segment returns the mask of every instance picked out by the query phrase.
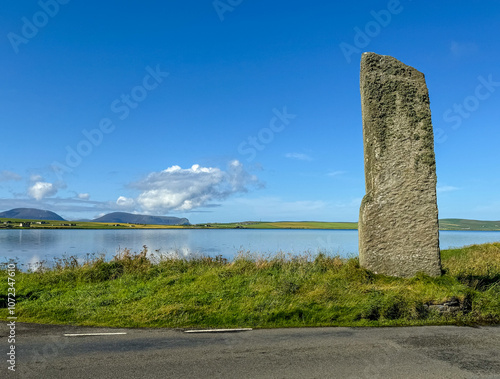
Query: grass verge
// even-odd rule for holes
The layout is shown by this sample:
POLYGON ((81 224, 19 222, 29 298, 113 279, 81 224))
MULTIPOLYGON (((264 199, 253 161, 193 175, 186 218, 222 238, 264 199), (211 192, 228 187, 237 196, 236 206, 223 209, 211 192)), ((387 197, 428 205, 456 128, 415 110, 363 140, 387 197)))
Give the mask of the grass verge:
MULTIPOLYGON (((410 279, 395 278, 374 274, 360 267, 357 258, 346 259, 322 255, 257 257, 246 253, 229 262, 220 257, 188 259, 156 256, 147 253, 147 248, 137 254, 124 250, 109 262, 102 257, 95 257, 81 264, 75 257, 59 258, 51 268, 42 266, 31 272, 16 272, 16 321, 26 322, 125 327, 209 327, 251 327, 256 328, 330 326, 392 326, 456 324, 461 325, 500 324, 500 242, 442 251, 443 276, 436 278, 420 275, 410 279)), ((8 270, 5 266, 0 272, 0 319, 7 319, 8 270)))

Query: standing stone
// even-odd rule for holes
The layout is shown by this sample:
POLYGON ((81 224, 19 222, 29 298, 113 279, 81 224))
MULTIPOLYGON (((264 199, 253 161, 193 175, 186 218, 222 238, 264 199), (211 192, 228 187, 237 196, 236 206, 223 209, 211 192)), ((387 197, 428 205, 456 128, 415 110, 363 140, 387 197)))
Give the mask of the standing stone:
POLYGON ((420 272, 433 276, 441 275, 436 187, 436 173, 433 132, 428 91, 423 73, 389 56, 383 56, 372 53, 363 53, 361 61, 360 87, 362 107, 366 193, 361 204, 359 220, 359 253, 360 265, 376 273, 401 277, 410 277, 420 272))

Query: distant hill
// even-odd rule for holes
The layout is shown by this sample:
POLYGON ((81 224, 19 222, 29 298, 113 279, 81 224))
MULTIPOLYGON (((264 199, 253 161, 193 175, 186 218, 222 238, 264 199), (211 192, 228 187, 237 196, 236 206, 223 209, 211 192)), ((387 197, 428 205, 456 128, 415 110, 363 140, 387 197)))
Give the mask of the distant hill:
MULTIPOLYGON (((319 229, 356 229, 356 223, 326 223, 304 222, 271 222, 267 223, 255 222, 242 222, 239 223, 204 225, 205 227, 222 228, 264 228, 319 229)), ((191 225, 187 218, 183 218, 163 216, 156 216, 133 214, 122 212, 114 212, 92 220, 78 220, 85 221, 108 223, 139 224, 156 225, 191 225)), ((439 230, 475 231, 500 231, 500 221, 487 221, 460 219, 439 219, 439 230)), ((0 218, 7 219, 37 220, 58 221, 67 221, 59 215, 51 211, 32 208, 16 208, 4 212, 0 212, 0 218)))
POLYGON ((145 224, 154 225, 190 225, 188 218, 182 218, 162 216, 156 216, 133 214, 122 212, 114 212, 92 220, 94 222, 117 223, 145 224))
POLYGON ((455 219, 443 219, 439 220, 440 230, 459 230, 488 231, 496 231, 500 230, 500 221, 483 221, 477 220, 455 219))
POLYGON ((45 220, 62 221, 66 221, 62 217, 55 213, 50 211, 37 209, 33 208, 17 208, 7 211, 0 213, 0 218, 5 218, 35 220, 45 220))

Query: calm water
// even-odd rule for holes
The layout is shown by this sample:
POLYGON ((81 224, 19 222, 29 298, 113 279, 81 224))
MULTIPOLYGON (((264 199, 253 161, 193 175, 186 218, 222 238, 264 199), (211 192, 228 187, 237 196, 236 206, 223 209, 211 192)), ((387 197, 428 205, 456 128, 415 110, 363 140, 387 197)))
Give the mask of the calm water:
MULTIPOLYGON (((0 259, 4 261, 9 258, 17 258, 21 264, 33 263, 44 259, 49 261, 54 257, 60 257, 64 255, 74 255, 83 258, 89 253, 105 254, 110 259, 119 249, 128 248, 134 251, 140 251, 146 244, 151 252, 158 250, 164 254, 176 253, 185 256, 196 254, 214 256, 220 254, 231 260, 239 251, 248 251, 261 254, 275 254, 281 251, 294 254, 310 253, 315 254, 321 251, 331 255, 350 256, 358 254, 358 234, 356 230, 188 230, 155 230, 0 230, 0 259)), ((500 232, 480 232, 442 231, 440 235, 441 248, 458 247, 474 244, 500 241, 500 232)))

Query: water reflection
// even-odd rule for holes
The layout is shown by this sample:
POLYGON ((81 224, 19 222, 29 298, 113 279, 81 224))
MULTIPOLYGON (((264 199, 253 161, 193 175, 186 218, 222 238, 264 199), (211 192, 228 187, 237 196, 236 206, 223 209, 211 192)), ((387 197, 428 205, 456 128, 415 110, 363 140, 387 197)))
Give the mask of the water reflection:
MULTIPOLYGON (((61 257, 65 255, 74 255, 83 258, 90 254, 104 254, 109 259, 126 247, 133 252, 140 252, 145 244, 149 251, 159 254, 186 257, 197 255, 221 256, 232 260, 240 251, 263 255, 271 255, 281 252, 296 254, 308 253, 314 255, 321 252, 331 255, 350 256, 358 254, 358 234, 356 230, 167 230, 46 230, 35 229, 31 230, 0 230, 0 259, 16 258, 19 262, 25 264, 43 260, 52 261, 54 257, 61 257)), ((473 244, 500 241, 500 232, 470 232, 446 231, 440 233, 441 248, 458 247, 473 244)))

